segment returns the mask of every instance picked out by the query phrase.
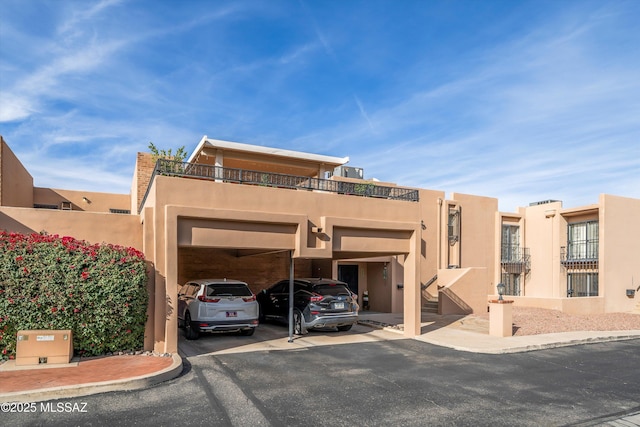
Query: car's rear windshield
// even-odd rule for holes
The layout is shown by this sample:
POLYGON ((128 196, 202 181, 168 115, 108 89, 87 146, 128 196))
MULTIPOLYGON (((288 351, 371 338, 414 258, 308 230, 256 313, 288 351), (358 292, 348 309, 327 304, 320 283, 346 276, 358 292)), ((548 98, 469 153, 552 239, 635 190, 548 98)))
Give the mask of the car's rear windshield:
POLYGON ((344 295, 349 295, 349 291, 346 286, 339 284, 320 284, 322 285, 317 285, 313 288, 315 292, 321 295, 329 295, 333 296, 344 295))
POLYGON ((207 296, 222 296, 226 295, 237 296, 250 296, 253 294, 246 284, 230 284, 213 284, 207 285, 207 296))

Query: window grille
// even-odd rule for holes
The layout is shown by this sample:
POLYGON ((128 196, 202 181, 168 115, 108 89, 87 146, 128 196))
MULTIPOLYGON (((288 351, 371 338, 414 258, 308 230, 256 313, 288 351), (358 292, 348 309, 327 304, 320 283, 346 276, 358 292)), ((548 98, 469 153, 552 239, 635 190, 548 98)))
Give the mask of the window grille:
POLYGON ((567 260, 589 260, 598 259, 599 231, 599 225, 598 221, 588 221, 578 223, 568 224, 567 260))
POLYGON ((585 297, 598 296, 598 273, 584 272, 567 273, 567 296, 572 297, 585 297))
POLYGON ((460 211, 454 208, 450 208, 448 216, 448 237, 450 245, 454 245, 455 243, 459 241, 460 229, 460 211))

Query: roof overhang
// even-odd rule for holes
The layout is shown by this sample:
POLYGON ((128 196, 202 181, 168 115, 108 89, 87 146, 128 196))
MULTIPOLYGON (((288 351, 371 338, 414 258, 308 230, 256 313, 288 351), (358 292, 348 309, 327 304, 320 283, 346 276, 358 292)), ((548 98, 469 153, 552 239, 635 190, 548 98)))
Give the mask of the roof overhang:
POLYGON ((227 152, 238 152, 269 157, 277 157, 306 162, 319 164, 323 164, 327 166, 335 167, 343 165, 349 161, 349 157, 336 157, 296 151, 234 142, 212 139, 210 139, 205 135, 187 161, 192 163, 203 150, 210 149, 221 149, 227 152))

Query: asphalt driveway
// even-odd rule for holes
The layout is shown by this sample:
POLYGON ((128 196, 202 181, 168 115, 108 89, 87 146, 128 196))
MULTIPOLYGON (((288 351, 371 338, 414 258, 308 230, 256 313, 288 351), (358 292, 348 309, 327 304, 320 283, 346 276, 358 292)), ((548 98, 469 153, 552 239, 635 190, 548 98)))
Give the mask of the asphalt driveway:
POLYGON ((214 336, 187 343, 181 341, 181 351, 186 353, 184 372, 180 377, 146 390, 113 392, 63 401, 84 404, 85 413, 38 411, 31 413, 0 413, 1 425, 117 425, 268 426, 373 426, 486 425, 523 426, 600 425, 610 418, 640 411, 640 340, 614 342, 567 347, 523 353, 492 355, 461 352, 388 333, 394 339, 388 340, 364 326, 358 326, 348 333, 314 333, 302 338, 307 342, 286 343, 286 328, 273 325, 261 325, 262 333, 252 337, 214 336), (261 350, 252 350, 251 345, 268 346, 261 350), (267 338, 271 334, 281 336, 274 342, 267 338))

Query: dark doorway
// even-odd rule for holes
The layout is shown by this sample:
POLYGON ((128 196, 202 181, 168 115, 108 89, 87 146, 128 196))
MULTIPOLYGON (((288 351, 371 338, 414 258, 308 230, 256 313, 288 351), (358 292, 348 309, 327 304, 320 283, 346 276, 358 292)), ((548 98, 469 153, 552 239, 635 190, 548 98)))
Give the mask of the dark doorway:
POLYGON ((349 289, 355 294, 358 295, 358 265, 338 265, 338 280, 342 281, 348 284, 349 289))

